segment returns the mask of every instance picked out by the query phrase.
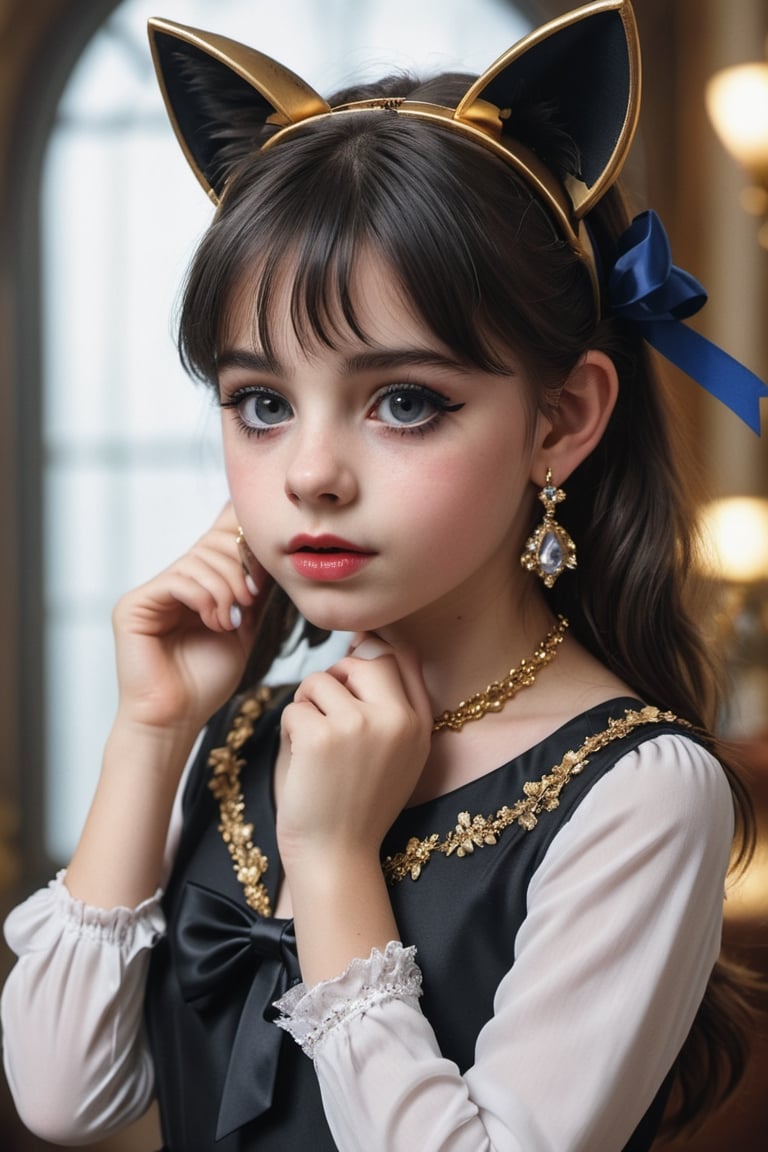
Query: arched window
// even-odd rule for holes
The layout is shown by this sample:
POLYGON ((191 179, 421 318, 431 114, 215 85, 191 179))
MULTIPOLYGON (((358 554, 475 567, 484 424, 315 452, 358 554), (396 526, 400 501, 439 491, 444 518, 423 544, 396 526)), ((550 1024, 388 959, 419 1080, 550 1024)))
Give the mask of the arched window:
POLYGON ((172 136, 153 76, 145 32, 147 16, 158 14, 251 43, 289 65, 323 93, 363 76, 376 77, 394 65, 425 74, 449 68, 480 71, 528 29, 528 21, 506 0, 483 0, 468 7, 466 0, 295 0, 286 8, 240 0, 122 1, 88 44, 63 93, 45 156, 43 183, 43 495, 46 849, 52 861, 65 861, 71 852, 93 788, 116 701, 109 610, 120 594, 169 562, 206 528, 226 497, 217 444, 217 417, 205 392, 192 386, 178 366, 172 337, 171 308, 194 242, 211 218, 211 207, 189 171, 172 136))

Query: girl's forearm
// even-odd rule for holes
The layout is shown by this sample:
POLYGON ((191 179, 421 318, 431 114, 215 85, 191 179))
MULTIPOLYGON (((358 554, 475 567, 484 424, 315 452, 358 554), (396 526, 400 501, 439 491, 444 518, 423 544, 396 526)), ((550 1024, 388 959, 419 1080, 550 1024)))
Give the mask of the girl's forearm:
POLYGON ((92 906, 110 908, 119 906, 134 907, 152 895, 160 884, 168 825, 179 780, 197 733, 166 729, 149 729, 118 717, 106 744, 101 775, 81 837, 66 873, 66 886, 73 896, 92 906))
POLYGON ((399 932, 392 910, 378 856, 373 854, 360 857, 349 855, 334 859, 325 856, 292 869, 288 873, 300 965, 304 982, 309 986, 340 975, 355 958, 367 958, 374 947, 383 952, 388 942, 399 939, 399 932))

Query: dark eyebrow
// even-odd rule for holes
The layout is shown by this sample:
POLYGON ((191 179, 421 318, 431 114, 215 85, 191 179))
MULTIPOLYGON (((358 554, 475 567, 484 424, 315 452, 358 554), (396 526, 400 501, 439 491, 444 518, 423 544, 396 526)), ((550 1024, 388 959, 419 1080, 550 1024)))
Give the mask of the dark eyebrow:
MULTIPOLYGON (((362 352, 347 359, 344 365, 345 374, 351 375, 380 370, 396 370, 400 368, 418 366, 433 367, 455 371, 471 371, 470 367, 453 358, 429 349, 382 349, 362 352)), ((281 367, 278 361, 256 351, 238 348, 222 350, 217 360, 217 369, 221 371, 232 368, 237 368, 268 373, 272 375, 281 375, 281 367)))
POLYGON ((363 352, 348 359, 345 366, 346 373, 352 375, 368 371, 387 370, 394 370, 405 367, 432 367, 462 372, 467 372, 471 370, 469 366, 451 357, 429 349, 383 349, 363 352))
POLYGON ((278 375, 280 371, 279 363, 263 354, 250 350, 234 348, 222 351, 217 357, 216 367, 219 372, 231 368, 238 368, 278 375))

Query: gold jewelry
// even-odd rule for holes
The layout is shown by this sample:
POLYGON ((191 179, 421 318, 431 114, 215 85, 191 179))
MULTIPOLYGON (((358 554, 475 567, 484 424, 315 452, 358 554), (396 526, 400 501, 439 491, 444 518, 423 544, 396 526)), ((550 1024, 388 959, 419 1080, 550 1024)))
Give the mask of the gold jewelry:
POLYGON ((546 587, 551 588, 565 568, 572 569, 577 568, 576 546, 567 531, 554 519, 556 505, 566 499, 566 494, 562 489, 552 485, 552 472, 548 467, 544 487, 540 490, 538 498, 544 504, 545 512, 543 520, 526 542, 524 550, 520 558, 522 566, 529 571, 535 572, 542 580, 546 587))
POLYGON ((454 829, 442 839, 435 833, 421 840, 413 836, 408 842, 404 851, 384 859, 382 868, 388 883, 393 884, 407 876, 416 881, 433 853, 438 852, 447 856, 455 855, 460 858, 473 853, 475 848, 495 845, 500 834, 516 822, 527 833, 535 829, 540 813, 555 810, 559 804, 560 793, 573 777, 581 773, 589 762, 589 757, 615 740, 623 738, 640 725, 669 721, 690 728, 688 723, 677 718, 673 713, 648 706, 638 710, 627 709, 622 719, 609 719, 607 728, 586 738, 578 749, 568 751, 559 763, 537 781, 526 782, 523 786, 524 796, 510 807, 505 805, 493 815, 485 816, 460 812, 454 829))
POLYGON ((242 570, 246 576, 250 576, 249 557, 249 551, 242 526, 238 525, 237 532, 235 538, 235 542, 242 570))
POLYGON ((231 166, 230 149, 233 123, 246 109, 256 125, 273 125, 278 130, 260 146, 265 149, 280 145, 310 120, 369 110, 391 112, 441 125, 496 153, 522 176, 551 213, 574 252, 583 260, 592 280, 595 297, 599 303, 599 283, 594 255, 583 219, 616 180, 630 150, 638 123, 640 102, 640 54, 637 28, 630 0, 595 0, 534 30, 502 54, 470 86, 455 108, 417 100, 380 98, 333 107, 292 71, 256 50, 222 36, 161 19, 149 20, 149 36, 154 63, 169 117, 190 166, 215 205, 221 202, 231 166), (560 126, 572 138, 580 156, 580 175, 555 176, 532 150, 516 139, 515 94, 522 85, 539 90, 557 109, 560 126), (563 60, 579 60, 579 68, 563 68, 563 60))
POLYGON ((256 596, 260 590, 253 577, 251 569, 251 562, 254 558, 245 538, 243 527, 238 525, 235 541, 242 570, 244 574, 246 584, 252 595, 256 596))
POLYGON ((489 712, 498 712, 523 688, 533 684, 539 670, 551 662, 564 638, 569 622, 561 614, 555 627, 549 632, 530 658, 523 658, 518 666, 512 668, 502 680, 490 683, 484 690, 463 701, 453 711, 446 710, 433 720, 433 734, 446 728, 459 732, 465 723, 480 719, 489 712))
POLYGON ((268 867, 268 859, 252 842, 253 826, 244 822, 244 799, 239 784, 240 773, 246 762, 236 755, 253 733, 255 724, 272 698, 272 689, 263 685, 244 700, 233 721, 224 746, 211 750, 207 765, 214 770, 208 786, 219 802, 220 814, 219 831, 228 849, 236 876, 243 888, 246 903, 261 916, 270 917, 272 912, 267 890, 261 879, 268 867))
MULTIPOLYGON (((651 705, 637 710, 627 709, 621 719, 611 718, 603 731, 589 735, 578 749, 567 751, 559 763, 537 781, 523 783, 523 796, 511 806, 504 805, 493 815, 472 815, 467 811, 459 812, 455 828, 442 838, 436 832, 423 839, 411 837, 403 851, 387 857, 381 862, 384 875, 390 886, 408 876, 415 882, 434 853, 461 858, 472 854, 476 848, 496 845, 502 832, 516 823, 527 833, 535 828, 542 813, 553 811, 558 807, 561 793, 568 783, 588 765, 590 757, 614 741, 622 739, 641 725, 665 722, 691 728, 689 723, 651 705)), ((208 786, 219 801, 221 816, 219 830, 230 854, 236 875, 243 888, 246 903, 261 916, 270 917, 272 913, 269 897, 262 879, 268 868, 268 858, 252 843, 253 825, 244 822, 244 800, 238 779, 246 762, 236 754, 252 734, 256 722, 273 699, 273 690, 264 685, 244 699, 228 733, 224 747, 212 750, 207 761, 214 772, 208 786)))

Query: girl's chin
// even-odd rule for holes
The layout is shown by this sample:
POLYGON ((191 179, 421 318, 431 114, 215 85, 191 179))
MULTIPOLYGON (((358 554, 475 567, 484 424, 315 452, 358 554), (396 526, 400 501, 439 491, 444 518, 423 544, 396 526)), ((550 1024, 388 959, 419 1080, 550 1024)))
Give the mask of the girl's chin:
POLYGON ((339 584, 318 585, 308 588, 286 579, 281 586, 303 618, 316 628, 332 632, 374 632, 398 624, 402 619, 391 602, 383 603, 381 597, 357 595, 351 589, 344 590, 339 584))
POLYGON ((374 632, 395 623, 390 616, 372 611, 352 610, 350 605, 321 606, 316 603, 306 603, 310 598, 298 597, 293 601, 301 616, 314 627, 331 632, 374 632))
POLYGON ((316 612, 304 613, 298 604, 297 606, 301 615, 310 624, 319 629, 331 632, 376 632, 391 622, 373 616, 343 613, 326 613, 316 612))

